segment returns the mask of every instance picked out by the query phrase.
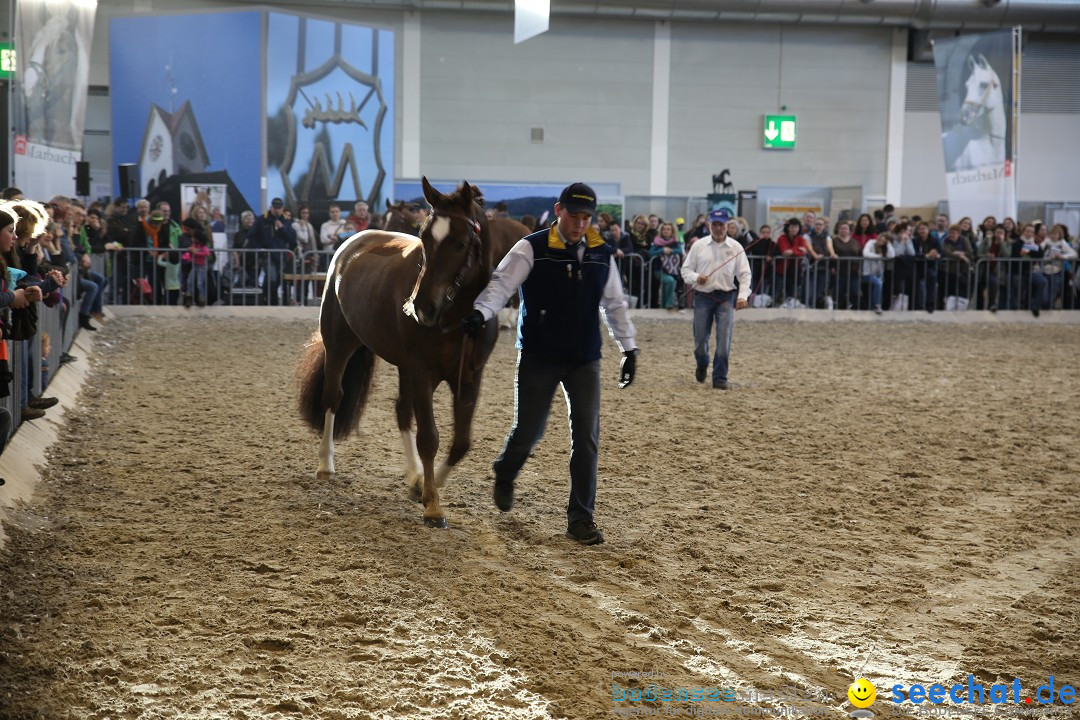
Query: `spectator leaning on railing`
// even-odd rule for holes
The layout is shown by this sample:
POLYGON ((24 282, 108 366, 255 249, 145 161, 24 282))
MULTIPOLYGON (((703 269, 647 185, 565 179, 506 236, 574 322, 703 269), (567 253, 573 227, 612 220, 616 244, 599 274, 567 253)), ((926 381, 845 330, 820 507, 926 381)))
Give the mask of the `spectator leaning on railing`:
MULTIPOLYGON (((13 219, 8 231, 14 233, 14 240, 4 253, 5 277, 10 287, 23 289, 22 297, 27 303, 14 309, 26 310, 26 325, 36 325, 38 311, 35 303, 44 302, 52 308, 59 300, 59 290, 66 283, 60 272, 53 270, 39 276, 37 240, 47 227, 50 221, 46 209, 37 202, 23 200, 3 205, 4 214, 13 219)), ((22 418, 28 420, 42 417, 45 409, 56 404, 58 399, 50 397, 32 397, 30 390, 30 372, 23 372, 22 397, 28 402, 21 410, 22 418)), ((40 361, 40 348, 30 341, 34 336, 34 331, 28 328, 22 331, 27 335, 24 342, 16 342, 17 351, 22 353, 21 359, 24 368, 31 368, 40 361)), ((16 331, 13 318, 13 326, 9 331, 16 331)))

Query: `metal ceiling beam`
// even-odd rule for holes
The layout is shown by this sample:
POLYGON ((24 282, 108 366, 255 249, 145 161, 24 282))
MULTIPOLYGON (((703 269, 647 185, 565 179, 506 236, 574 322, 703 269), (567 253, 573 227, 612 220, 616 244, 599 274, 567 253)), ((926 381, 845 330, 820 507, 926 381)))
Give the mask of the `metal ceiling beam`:
MULTIPOLYGON (((701 22, 793 23, 904 27, 947 30, 987 30, 1021 25, 1029 32, 1080 33, 1080 1, 1070 0, 587 0, 551 0, 551 14, 580 17, 701 22)), ((340 10, 351 8, 509 13, 514 11, 514 0, 290 0, 283 2, 252 0, 252 4, 288 7, 317 7, 340 10)))

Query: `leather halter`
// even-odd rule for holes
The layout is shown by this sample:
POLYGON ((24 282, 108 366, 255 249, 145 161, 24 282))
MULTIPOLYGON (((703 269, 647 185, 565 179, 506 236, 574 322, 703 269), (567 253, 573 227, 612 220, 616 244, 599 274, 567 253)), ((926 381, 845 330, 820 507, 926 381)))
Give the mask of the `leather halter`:
MULTIPOLYGON (((473 266, 474 255, 478 255, 481 244, 481 227, 479 222, 463 213, 456 213, 440 211, 433 211, 429 219, 429 223, 436 218, 443 217, 449 220, 458 219, 465 223, 469 229, 469 235, 467 255, 445 292, 444 297, 446 301, 446 309, 452 308, 466 275, 473 266)), ((421 234, 425 228, 421 228, 421 234)))

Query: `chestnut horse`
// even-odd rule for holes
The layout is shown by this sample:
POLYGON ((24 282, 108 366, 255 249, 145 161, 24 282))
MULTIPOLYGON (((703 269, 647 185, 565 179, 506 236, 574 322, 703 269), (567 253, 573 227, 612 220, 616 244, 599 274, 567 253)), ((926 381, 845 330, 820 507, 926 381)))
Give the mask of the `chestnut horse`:
POLYGON ((376 356, 398 367, 399 385, 396 413, 406 459, 406 478, 412 497, 423 501, 425 525, 447 527, 438 493, 448 474, 470 449, 472 421, 484 367, 499 333, 493 322, 473 341, 460 330, 460 320, 472 310, 473 301, 489 281, 493 267, 492 246, 479 192, 466 182, 446 196, 421 179, 432 212, 417 237, 371 229, 351 237, 336 252, 331 261, 321 307, 320 323, 296 369, 300 387, 299 408, 304 421, 321 434, 318 476, 326 479, 335 472, 333 439, 341 439, 357 428, 372 382, 376 356), (454 436, 447 457, 436 470, 434 462, 440 443, 434 416, 433 394, 440 383, 447 382, 453 395, 454 436))
POLYGON ((402 200, 392 205, 388 198, 386 201, 386 212, 384 216, 383 228, 388 232, 397 232, 417 236, 419 232, 419 227, 411 225, 405 213, 409 203, 402 200))

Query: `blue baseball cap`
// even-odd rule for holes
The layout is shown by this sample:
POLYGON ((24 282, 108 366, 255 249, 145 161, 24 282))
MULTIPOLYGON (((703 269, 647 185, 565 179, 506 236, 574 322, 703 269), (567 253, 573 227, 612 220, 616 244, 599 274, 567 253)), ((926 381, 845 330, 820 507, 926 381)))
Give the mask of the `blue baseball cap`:
POLYGON ((726 223, 730 221, 731 217, 726 209, 718 209, 710 212, 708 216, 709 223, 717 222, 726 223))

